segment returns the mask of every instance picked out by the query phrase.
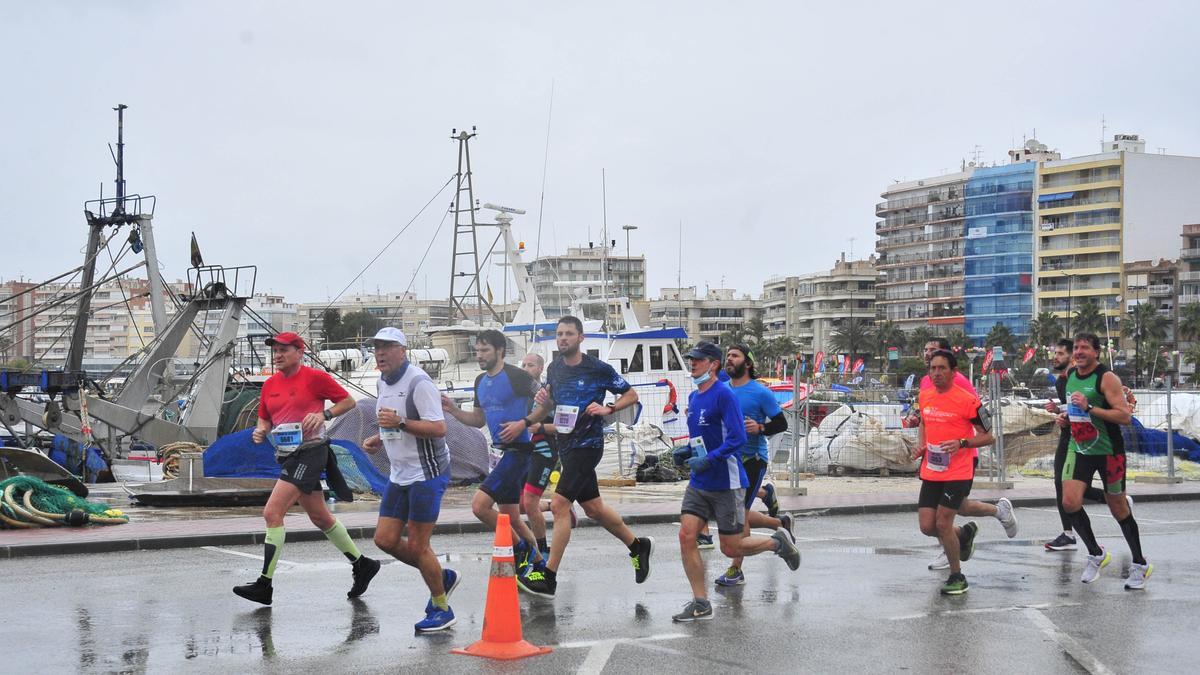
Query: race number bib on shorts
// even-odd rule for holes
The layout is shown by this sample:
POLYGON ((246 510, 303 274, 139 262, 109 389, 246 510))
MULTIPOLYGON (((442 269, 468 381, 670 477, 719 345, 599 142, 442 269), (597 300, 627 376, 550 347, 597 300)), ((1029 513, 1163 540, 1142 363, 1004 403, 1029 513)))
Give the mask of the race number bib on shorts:
POLYGON ((698 458, 707 456, 707 450, 704 441, 702 437, 689 438, 688 444, 692 451, 692 456, 698 458))
POLYGON ((504 450, 495 446, 489 446, 489 473, 494 470, 504 456, 504 450))
POLYGON ((272 445, 279 453, 286 454, 293 452, 300 446, 303 441, 303 432, 301 423, 287 423, 278 425, 272 429, 268 437, 272 445))
POLYGON ((579 413, 579 406, 558 405, 555 409, 554 422, 555 427, 559 432, 568 434, 573 431, 577 422, 579 413))
POLYGON ((926 465, 929 470, 937 472, 944 472, 949 468, 951 459, 951 453, 945 452, 939 450, 940 444, 934 443, 929 443, 927 453, 927 461, 926 465))
POLYGON ((1068 420, 1073 423, 1086 422, 1090 422, 1090 414, 1083 408, 1071 402, 1067 407, 1068 420))

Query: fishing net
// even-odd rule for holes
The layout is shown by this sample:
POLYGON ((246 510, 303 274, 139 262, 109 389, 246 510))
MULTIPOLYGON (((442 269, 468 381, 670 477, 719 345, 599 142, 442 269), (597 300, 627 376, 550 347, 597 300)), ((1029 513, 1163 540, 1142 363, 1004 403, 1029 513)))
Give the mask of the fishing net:
POLYGON ((103 524, 119 524, 128 522, 128 517, 119 510, 90 502, 63 488, 51 485, 37 478, 26 476, 16 476, 0 482, 0 527, 22 529, 62 526, 81 526, 88 523, 103 524))

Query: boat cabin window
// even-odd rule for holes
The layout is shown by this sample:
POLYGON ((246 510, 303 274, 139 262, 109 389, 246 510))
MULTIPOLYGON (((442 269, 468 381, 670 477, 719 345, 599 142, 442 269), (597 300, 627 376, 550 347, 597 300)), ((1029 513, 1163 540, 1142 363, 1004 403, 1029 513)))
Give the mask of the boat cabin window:
POLYGON ((676 371, 683 370, 675 345, 671 345, 667 348, 669 363, 669 370, 676 371))
POLYGON ((600 355, 600 353, 598 349, 589 349, 586 353, 591 356, 598 359, 600 355))
POLYGON ((663 350, 662 346, 650 346, 649 349, 651 369, 657 371, 663 369, 663 350))
POLYGON ((621 359, 624 373, 637 372, 644 372, 644 366, 643 347, 640 343, 635 349, 632 356, 628 361, 621 359))

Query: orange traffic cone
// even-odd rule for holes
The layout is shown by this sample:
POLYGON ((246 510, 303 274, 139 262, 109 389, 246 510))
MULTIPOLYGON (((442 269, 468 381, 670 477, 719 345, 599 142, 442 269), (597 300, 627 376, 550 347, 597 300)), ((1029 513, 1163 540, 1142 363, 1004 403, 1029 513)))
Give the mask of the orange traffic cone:
POLYGON ((552 649, 533 645, 523 639, 517 587, 515 576, 515 564, 509 515, 499 513, 482 632, 482 639, 463 649, 452 649, 453 653, 508 660, 549 653, 552 649))

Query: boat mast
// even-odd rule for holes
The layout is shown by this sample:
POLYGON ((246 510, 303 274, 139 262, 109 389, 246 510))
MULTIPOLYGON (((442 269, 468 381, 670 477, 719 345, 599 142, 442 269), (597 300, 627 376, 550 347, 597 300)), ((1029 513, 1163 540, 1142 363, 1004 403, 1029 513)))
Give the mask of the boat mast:
POLYGON ((480 264, 477 235, 476 209, 469 151, 469 140, 475 136, 475 127, 469 132, 452 129, 451 139, 459 142, 458 167, 456 178, 456 191, 452 210, 454 214, 454 233, 451 276, 450 281, 450 322, 459 317, 465 320, 469 319, 468 307, 473 301, 476 307, 479 325, 484 323, 485 310, 498 324, 503 322, 490 301, 484 296, 480 276, 480 264))

